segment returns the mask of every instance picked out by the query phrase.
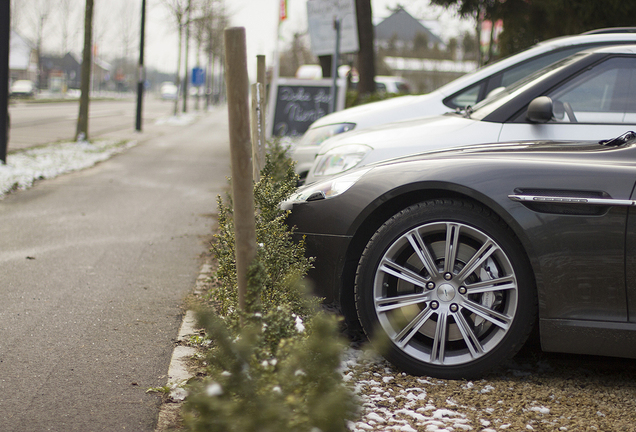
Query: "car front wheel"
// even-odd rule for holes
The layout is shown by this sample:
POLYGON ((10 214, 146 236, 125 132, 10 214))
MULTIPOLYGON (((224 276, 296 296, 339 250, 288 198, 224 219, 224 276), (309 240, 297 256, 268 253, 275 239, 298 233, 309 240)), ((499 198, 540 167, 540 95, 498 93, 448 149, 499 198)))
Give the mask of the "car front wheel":
POLYGON ((461 200, 435 200, 416 204, 394 215, 376 232, 367 245, 358 265, 355 290, 358 315, 363 328, 372 341, 376 342, 387 359, 398 367, 412 374, 454 379, 477 377, 515 354, 527 339, 536 318, 536 296, 533 276, 526 258, 509 228, 495 215, 484 207, 461 200))

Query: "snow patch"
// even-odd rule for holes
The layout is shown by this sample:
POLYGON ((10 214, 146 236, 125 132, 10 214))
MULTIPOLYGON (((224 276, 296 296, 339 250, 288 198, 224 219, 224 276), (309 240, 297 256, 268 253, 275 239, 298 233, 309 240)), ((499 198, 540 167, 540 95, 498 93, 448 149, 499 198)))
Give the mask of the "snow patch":
POLYGON ((21 152, 9 154, 5 164, 0 166, 0 198, 13 190, 23 190, 32 186, 35 181, 54 178, 62 174, 88 168, 115 155, 135 145, 136 141, 127 142, 112 140, 100 140, 92 143, 84 141, 80 142, 67 142, 50 145, 45 147, 29 149, 21 152))

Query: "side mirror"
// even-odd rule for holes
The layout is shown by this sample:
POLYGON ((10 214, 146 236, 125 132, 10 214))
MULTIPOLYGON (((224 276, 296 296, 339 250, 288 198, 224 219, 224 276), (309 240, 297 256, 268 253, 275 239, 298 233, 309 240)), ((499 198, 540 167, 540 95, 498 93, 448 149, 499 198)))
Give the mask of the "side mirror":
POLYGON ((540 96, 531 101, 528 107, 526 118, 530 121, 534 123, 545 123, 549 121, 553 118, 553 103, 550 97, 544 96, 540 96))

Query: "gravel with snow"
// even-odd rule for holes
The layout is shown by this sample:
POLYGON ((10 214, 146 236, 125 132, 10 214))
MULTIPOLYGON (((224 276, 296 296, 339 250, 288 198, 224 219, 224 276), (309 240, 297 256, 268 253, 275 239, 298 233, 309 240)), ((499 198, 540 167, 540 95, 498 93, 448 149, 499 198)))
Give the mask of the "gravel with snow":
POLYGON ((619 431, 636 430, 636 365, 633 360, 543 353, 536 349, 526 349, 505 366, 480 380, 472 381, 456 381, 410 376, 399 371, 376 355, 364 350, 350 349, 344 362, 343 376, 346 382, 353 387, 361 402, 363 411, 359 420, 348 425, 351 432, 384 431, 416 432, 425 431, 474 431, 485 432, 508 431, 619 431))

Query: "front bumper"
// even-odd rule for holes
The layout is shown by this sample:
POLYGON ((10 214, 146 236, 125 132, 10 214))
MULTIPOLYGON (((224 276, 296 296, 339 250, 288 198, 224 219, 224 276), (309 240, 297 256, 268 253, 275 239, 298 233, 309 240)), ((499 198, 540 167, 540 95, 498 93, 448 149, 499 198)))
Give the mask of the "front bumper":
POLYGON ((323 298, 326 304, 339 304, 342 287, 342 277, 346 259, 346 252, 351 241, 351 237, 319 234, 308 234, 300 232, 295 232, 294 235, 295 240, 305 239, 306 247, 306 256, 315 258, 312 269, 309 270, 307 277, 310 283, 313 293, 317 296, 323 298))

